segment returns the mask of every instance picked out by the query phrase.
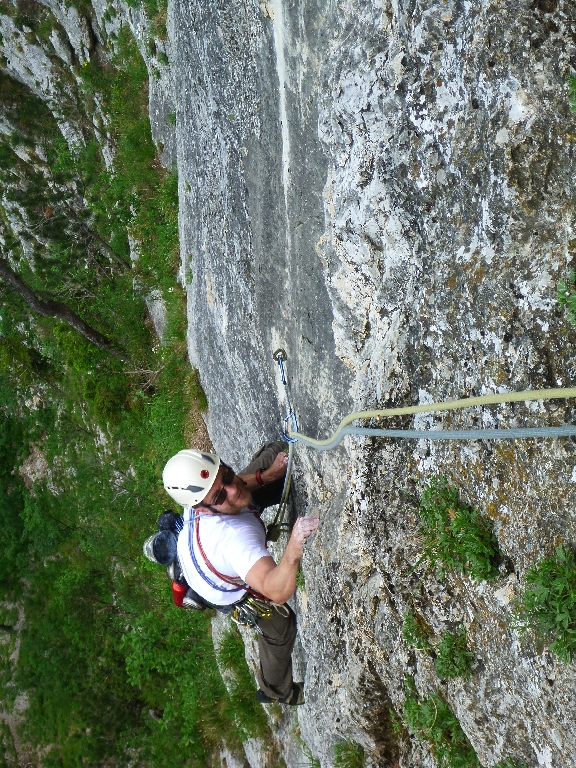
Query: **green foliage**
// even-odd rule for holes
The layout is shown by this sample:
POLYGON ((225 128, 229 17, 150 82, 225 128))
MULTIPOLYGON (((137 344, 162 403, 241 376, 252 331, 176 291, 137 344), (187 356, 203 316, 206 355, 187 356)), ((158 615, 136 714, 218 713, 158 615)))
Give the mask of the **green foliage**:
POLYGON ((511 757, 507 757, 507 758, 497 763, 493 768, 529 768, 524 762, 518 760, 511 757))
POLYGON ((576 111, 576 77, 568 74, 569 94, 569 102, 571 106, 573 111, 576 111))
POLYGON ((365 756, 363 746, 350 741, 345 741, 334 745, 334 765, 338 768, 362 768, 365 764, 365 756))
POLYGON ((558 656, 561 661, 570 663, 576 649, 576 562, 573 553, 560 545, 552 557, 544 559, 533 566, 526 575, 526 587, 523 594, 515 603, 515 626, 522 631, 532 630, 539 641, 550 645, 550 650, 558 656))
MULTIPOLYGON (((565 306, 569 322, 574 326, 576 326, 576 274, 572 271, 567 280, 560 280, 558 284, 557 298, 559 303, 565 306)), ((575 86, 572 82, 572 93, 576 94, 575 86)))
POLYGON ((406 698, 403 708, 404 719, 410 732, 422 740, 429 742, 433 753, 437 759, 441 768, 479 768, 480 764, 477 756, 468 739, 462 729, 458 720, 446 703, 438 693, 432 693, 429 697, 419 701, 413 678, 409 677, 405 681, 406 698))
POLYGON ((421 617, 411 612, 407 611, 403 616, 404 623, 402 632, 405 642, 410 646, 427 652, 431 651, 431 646, 429 640, 429 631, 421 617))
MULTIPOLYGON (((85 139, 77 146, 67 145, 46 105, 20 84, 0 72, 0 101, 14 132, 0 137, 0 175, 5 199, 15 203, 34 263, 32 269, 11 219, 0 205, 0 235, 23 276, 37 292, 64 302, 123 349, 123 359, 96 348, 65 324, 33 314, 17 294, 5 292, 0 298, 0 600, 22 600, 25 616, 17 670, 0 654, 0 687, 6 709, 18 690, 27 690, 30 702, 20 736, 42 752, 45 768, 128 763, 134 760, 157 767, 206 765, 223 740, 236 748, 246 733, 264 733, 261 706, 251 722, 239 704, 249 685, 228 694, 217 669, 208 616, 172 607, 169 580, 142 556, 141 545, 168 501, 160 483, 161 469, 168 456, 190 443, 189 410, 206 408, 206 398, 186 359, 185 296, 174 279, 178 263, 177 178, 159 168, 149 128, 146 70, 133 38, 123 29, 112 62, 94 56, 79 72, 83 86, 64 83, 61 112, 85 139), (158 287, 167 305, 168 327, 162 348, 147 330, 144 295, 158 287), (33 442, 45 457, 50 472, 26 488, 18 471, 33 442), (105 128, 116 147, 113 167, 107 169, 101 150, 103 128, 96 102, 110 119, 105 128), (128 236, 140 243, 138 263, 130 265, 128 236)), ((55 21, 41 5, 25 3, 21 11, 32 15, 36 35, 47 35, 55 21)), ((3 753, 12 754, 2 731, 3 753)))
POLYGON ((126 728, 135 728, 139 723, 141 706, 126 678, 124 660, 109 624, 116 624, 121 609, 114 605, 107 573, 96 569, 88 560, 72 563, 56 558, 46 562, 41 571, 34 571, 35 588, 27 600, 26 611, 27 621, 20 648, 20 659, 16 680, 17 686, 30 691, 30 709, 21 730, 26 741, 35 744, 53 744, 62 765, 73 765, 82 757, 93 764, 125 745, 121 735, 126 728))
POLYGON ((1 720, 0 725, 0 768, 10 768, 18 765, 18 756, 13 737, 9 727, 7 723, 1 720))
MULTIPOLYGON (((23 449, 24 438, 22 421, 12 414, 8 415, 5 411, 0 422, 0 544, 2 551, 2 558, 0 558, 0 583, 9 580, 13 566, 26 552, 26 538, 22 528, 21 516, 25 505, 24 486, 20 477, 14 471, 23 449)), ((6 382, 0 381, 0 401, 6 410, 13 409, 15 405, 14 400, 7 391, 6 382)))
POLYGON ((300 566, 296 574, 296 583, 297 589, 304 590, 305 590, 305 578, 303 570, 301 566, 300 566))
POLYGON ((498 573, 495 563, 498 552, 497 543, 493 535, 490 523, 479 515, 477 511, 461 503, 458 498, 458 489, 448 484, 446 478, 432 478, 422 494, 420 513, 422 521, 420 533, 424 541, 424 552, 416 567, 423 561, 427 561, 438 570, 439 576, 443 578, 446 568, 469 573, 473 579, 494 579, 498 573))
POLYGON ((223 669, 236 675, 243 674, 243 670, 245 663, 245 647, 241 636, 237 628, 231 625, 223 634, 220 639, 218 646, 218 660, 223 669))
POLYGON ((466 628, 462 626, 456 633, 445 632, 436 650, 437 655, 434 664, 438 676, 442 679, 453 679, 459 677, 466 679, 470 677, 472 667, 474 663, 474 655, 467 648, 466 628))

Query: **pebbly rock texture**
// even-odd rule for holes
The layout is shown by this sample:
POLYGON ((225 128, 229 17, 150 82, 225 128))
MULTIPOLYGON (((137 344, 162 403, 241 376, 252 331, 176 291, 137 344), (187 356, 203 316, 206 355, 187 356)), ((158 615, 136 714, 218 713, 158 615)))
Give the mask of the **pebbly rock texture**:
MULTIPOLYGON (((575 256, 575 117, 569 108, 567 78, 576 62, 576 6, 564 0, 505 2, 281 2, 186 1, 172 4, 167 21, 174 62, 183 273, 188 283, 191 355, 209 397, 212 441, 226 459, 241 465, 262 440, 278 436, 283 392, 270 355, 280 345, 288 352, 291 390, 303 433, 325 436, 350 410, 437 401, 494 392, 572 385, 576 379, 575 332, 556 302, 558 280, 569 275, 575 256)), ((324 767, 333 765, 335 742, 347 739, 364 745, 368 765, 436 766, 427 743, 394 733, 389 709, 401 714, 404 676, 413 673, 420 694, 441 690, 485 767, 511 756, 531 766, 563 767, 576 763, 576 731, 573 718, 574 665, 565 665, 510 627, 510 600, 521 589, 527 568, 558 545, 575 543, 575 454, 573 440, 445 443, 348 439, 339 449, 323 454, 298 446, 296 496, 300 513, 321 511, 321 528, 308 545, 304 561, 305 589, 296 595, 308 703, 297 712, 301 736, 324 767), (416 500, 425 480, 442 473, 492 522, 506 564, 491 584, 449 574, 442 583, 423 567, 410 573, 422 553, 416 500), (477 662, 470 681, 439 682, 429 656, 409 648, 402 639, 402 613, 417 610, 436 635, 464 624, 477 662)), ((485 408, 415 418, 420 428, 544 425, 573 422, 574 404, 558 401, 485 408)))

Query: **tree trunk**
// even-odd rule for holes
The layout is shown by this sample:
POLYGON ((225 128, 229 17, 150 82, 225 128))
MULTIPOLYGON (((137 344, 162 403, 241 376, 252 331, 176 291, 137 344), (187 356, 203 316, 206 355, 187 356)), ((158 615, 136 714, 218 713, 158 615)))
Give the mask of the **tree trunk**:
POLYGON ((36 295, 32 289, 12 270, 6 260, 0 258, 0 275, 4 277, 9 287, 17 292, 35 312, 47 317, 57 318, 66 323, 76 330, 86 339, 100 348, 105 349, 113 354, 119 354, 108 338, 89 325, 66 305, 60 302, 48 299, 43 299, 36 295))

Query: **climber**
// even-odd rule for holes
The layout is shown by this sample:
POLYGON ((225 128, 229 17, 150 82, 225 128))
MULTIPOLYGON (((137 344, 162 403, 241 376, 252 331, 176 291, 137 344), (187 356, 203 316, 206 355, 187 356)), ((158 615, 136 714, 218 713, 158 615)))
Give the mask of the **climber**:
POLYGON ((296 634, 296 616, 286 602, 296 591, 296 577, 305 540, 318 526, 318 517, 310 516, 297 519, 281 560, 277 565, 266 548, 266 530, 259 516, 264 508, 280 501, 287 460, 283 443, 267 443, 253 458, 250 464, 238 475, 216 455, 193 450, 181 451, 169 460, 163 471, 164 488, 175 501, 184 507, 183 516, 174 516, 173 534, 165 530, 147 540, 143 549, 149 558, 170 567, 177 563, 184 596, 183 603, 195 607, 212 607, 257 630, 260 661, 256 698, 262 703, 276 702, 293 705, 304 704, 303 684, 293 682, 291 656, 296 634))

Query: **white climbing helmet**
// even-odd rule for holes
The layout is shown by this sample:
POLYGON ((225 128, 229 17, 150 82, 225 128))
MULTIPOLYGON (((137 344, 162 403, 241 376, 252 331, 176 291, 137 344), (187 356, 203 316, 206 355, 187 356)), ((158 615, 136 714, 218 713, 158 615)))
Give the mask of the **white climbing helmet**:
POLYGON ((183 506, 194 506, 203 500, 211 488, 216 478, 220 464, 219 458, 216 454, 205 453, 195 449, 187 449, 179 452, 168 461, 163 470, 163 484, 166 491, 177 503, 183 506))

